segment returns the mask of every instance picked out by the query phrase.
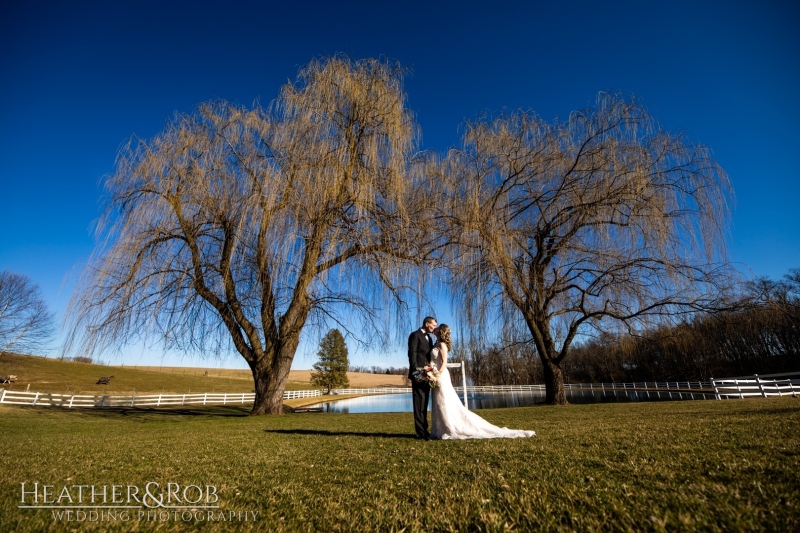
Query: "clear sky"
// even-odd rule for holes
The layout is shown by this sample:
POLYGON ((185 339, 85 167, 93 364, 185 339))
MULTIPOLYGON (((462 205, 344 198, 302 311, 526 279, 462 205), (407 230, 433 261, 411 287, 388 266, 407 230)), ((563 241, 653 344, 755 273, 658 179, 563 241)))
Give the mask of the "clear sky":
MULTIPOLYGON (((408 101, 422 127, 424 148, 444 149, 457 143, 460 122, 484 110, 526 107, 549 119, 589 105, 599 91, 617 91, 638 96, 663 126, 707 145, 730 176, 736 193, 729 250, 741 271, 777 279, 800 264, 800 165, 796 165, 800 128, 800 1, 637 1, 347 2, 255 2, 154 1, 48 2, 5 0, 0 7, 0 268, 26 274, 41 286, 48 303, 61 321, 73 286, 69 273, 81 267, 93 249, 92 222, 100 215, 101 177, 113 171, 117 149, 132 134, 150 138, 174 112, 190 112, 201 101, 220 98, 246 105, 258 100, 266 105, 310 58, 342 52, 354 58, 384 56, 398 60, 413 71, 406 82, 408 101)), ((407 365, 401 345, 382 354, 350 351, 353 365, 407 365)), ((301 345, 294 368, 310 368, 317 347, 301 345)), ((133 350, 124 363, 152 364, 160 359, 154 352, 133 350)), ((193 364, 169 356, 164 364, 193 364)))

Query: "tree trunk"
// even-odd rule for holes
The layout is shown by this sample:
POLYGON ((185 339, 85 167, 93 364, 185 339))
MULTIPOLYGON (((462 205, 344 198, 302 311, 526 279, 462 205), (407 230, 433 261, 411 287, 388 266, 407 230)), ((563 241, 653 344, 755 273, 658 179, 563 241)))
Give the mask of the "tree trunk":
POLYGON ((564 376, 559 364, 554 362, 549 358, 542 357, 543 370, 546 389, 546 394, 545 403, 552 405, 567 405, 568 403, 565 391, 564 382, 564 376))
POLYGON ((260 415, 264 414, 277 415, 283 414, 283 394, 291 366, 299 341, 299 333, 283 342, 274 354, 263 354, 250 365, 254 380, 255 397, 251 415, 260 415))
POLYGON ((254 385, 255 397, 253 406, 250 415, 257 415, 268 414, 275 415, 279 415, 283 413, 283 394, 285 386, 285 380, 280 381, 278 376, 265 364, 256 364, 251 367, 254 380, 254 385))

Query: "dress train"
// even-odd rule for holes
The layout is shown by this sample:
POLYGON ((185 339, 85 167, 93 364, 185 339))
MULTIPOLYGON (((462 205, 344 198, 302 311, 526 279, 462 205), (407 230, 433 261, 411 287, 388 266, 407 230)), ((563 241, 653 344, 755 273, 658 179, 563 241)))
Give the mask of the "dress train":
POLYGON ((465 439, 518 438, 531 437, 535 436, 535 432, 526 430, 516 430, 495 426, 476 414, 465 408, 453 387, 447 368, 442 368, 442 359, 437 348, 433 348, 432 360, 440 370, 440 374, 437 386, 431 390, 432 404, 432 421, 431 438, 445 440, 465 439))

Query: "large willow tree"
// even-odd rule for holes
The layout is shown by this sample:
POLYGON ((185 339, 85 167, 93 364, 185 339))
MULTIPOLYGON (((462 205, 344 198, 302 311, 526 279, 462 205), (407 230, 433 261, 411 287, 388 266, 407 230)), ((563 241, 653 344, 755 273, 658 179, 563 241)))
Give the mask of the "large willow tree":
POLYGON ((577 335, 606 327, 636 327, 674 315, 718 307, 726 286, 725 245, 730 190, 727 176, 704 146, 689 141, 685 136, 662 131, 642 104, 611 95, 601 95, 593 108, 571 114, 567 121, 550 123, 531 113, 517 112, 495 118, 485 117, 466 125, 462 148, 451 150, 438 167, 438 181, 442 191, 439 220, 453 250, 449 271, 459 309, 469 332, 479 336, 488 333, 486 326, 522 331, 523 341, 531 343, 543 364, 547 403, 566 404, 562 363, 577 335))
POLYGON ((427 238, 409 226, 424 190, 412 183, 408 156, 415 151, 417 127, 405 104, 401 67, 379 59, 355 61, 339 56, 310 62, 267 109, 249 109, 218 102, 203 105, 193 114, 176 116, 157 137, 147 140, 135 139, 119 154, 115 172, 105 180, 109 206, 99 226, 99 243, 72 302, 69 349, 94 350, 157 337, 169 348, 207 352, 235 348, 251 368, 256 391, 252 414, 281 414, 283 390, 305 323, 323 316, 336 320, 343 308, 364 312, 368 323, 377 311, 369 297, 370 288, 392 289, 403 274, 404 259, 415 257, 427 238))

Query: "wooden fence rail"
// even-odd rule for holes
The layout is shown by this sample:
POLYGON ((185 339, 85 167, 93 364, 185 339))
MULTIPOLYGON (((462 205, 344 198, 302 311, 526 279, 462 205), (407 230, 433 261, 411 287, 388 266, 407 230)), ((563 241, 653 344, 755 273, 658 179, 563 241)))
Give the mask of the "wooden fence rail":
POLYGON ((776 374, 759 376, 757 375, 733 378, 713 379, 711 382, 716 399, 742 399, 748 397, 767 397, 788 395, 795 396, 800 392, 800 372, 776 374))
MULTIPOLYGON (((800 371, 795 373, 716 379, 706 382, 653 382, 565 384, 567 394, 643 393, 654 399, 705 399, 709 398, 724 399, 753 397, 796 396, 800 391, 800 371)), ((212 393, 125 395, 85 395, 16 391, 9 389, 0 389, 0 404, 67 407, 175 407, 189 405, 240 405, 254 401, 254 393, 212 393)), ((467 386, 467 392, 473 393, 514 392, 532 392, 545 393, 545 386, 541 384, 530 385, 467 386)), ((399 387, 381 387, 383 388, 335 389, 332 394, 343 395, 399 394, 411 393, 411 388, 399 387)), ((284 391, 284 399, 316 397, 324 395, 321 390, 284 391)), ((457 392, 464 392, 464 387, 455 387, 457 392)))

